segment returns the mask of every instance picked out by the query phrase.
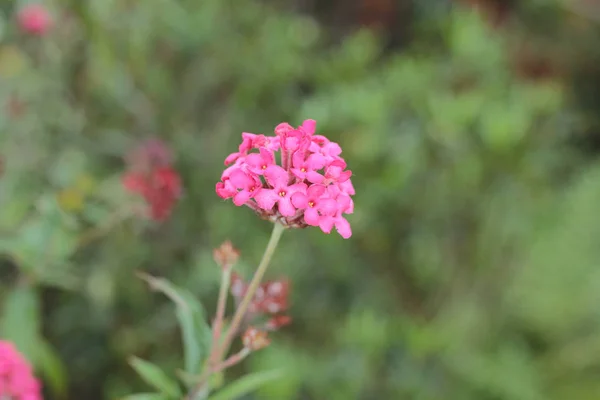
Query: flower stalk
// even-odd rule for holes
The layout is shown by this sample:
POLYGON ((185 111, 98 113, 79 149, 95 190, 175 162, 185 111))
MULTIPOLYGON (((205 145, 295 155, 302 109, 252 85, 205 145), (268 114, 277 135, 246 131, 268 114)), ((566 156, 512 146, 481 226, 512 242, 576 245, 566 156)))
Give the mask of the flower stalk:
POLYGON ((251 281, 245 295, 237 308, 230 325, 221 341, 223 322, 227 296, 231 278, 231 267, 223 269, 222 279, 217 307, 217 312, 213 328, 213 345, 205 371, 200 377, 196 386, 188 393, 187 400, 195 400, 201 398, 203 394, 207 394, 211 390, 206 386, 211 375, 238 363, 246 357, 252 350, 245 346, 241 351, 221 362, 230 347, 232 342, 239 330, 242 321, 268 267, 285 227, 275 222, 267 247, 251 281))
POLYGON ((285 227, 281 224, 275 223, 271 236, 259 265, 252 279, 245 295, 238 307, 232 319, 230 326, 220 347, 217 347, 217 359, 222 359, 239 329, 243 318, 257 290, 268 267, 275 250, 278 244, 285 227))

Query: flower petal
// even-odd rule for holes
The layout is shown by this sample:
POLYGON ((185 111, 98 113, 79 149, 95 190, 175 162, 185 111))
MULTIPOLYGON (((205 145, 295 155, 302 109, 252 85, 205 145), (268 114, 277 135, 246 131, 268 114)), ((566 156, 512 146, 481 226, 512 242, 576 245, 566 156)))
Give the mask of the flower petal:
POLYGON ((340 189, 341 190, 349 195, 353 195, 355 194, 355 190, 352 183, 350 179, 343 182, 340 182, 339 181, 338 186, 340 189))
POLYGON ((308 207, 308 198, 304 193, 300 192, 295 192, 291 197, 291 201, 294 206, 295 207, 299 209, 304 209, 308 207))
POLYGON ((277 136, 285 135, 286 134, 294 129, 290 124, 283 122, 285 123, 280 123, 280 124, 276 126, 274 131, 277 136))
POLYGON ((306 193, 307 186, 303 183, 298 183, 291 185, 287 188, 288 194, 288 198, 293 194, 299 192, 306 193))
POLYGON ((326 190, 326 186, 319 184, 313 184, 307 189, 307 193, 310 198, 318 198, 322 196, 324 194, 326 190))
POLYGON ((313 135, 315 133, 316 127, 316 121, 311 119, 307 119, 309 120, 305 120, 302 124, 302 128, 305 132, 305 133, 309 135, 313 135))
POLYGON ((305 155, 303 151, 297 151, 293 153, 292 160, 292 164, 294 168, 296 168, 300 169, 304 166, 305 162, 305 155))
POLYGON ((322 183, 324 180, 324 176, 314 171, 308 171, 306 175, 306 178, 309 182, 317 184, 322 183))
POLYGON ((233 198, 233 202, 236 206, 240 206, 244 204, 250 199, 251 195, 252 194, 248 191, 243 190, 243 191, 238 192, 233 198))
POLYGON ((319 224, 319 217, 317 209, 309 207, 305 210, 304 215, 304 219, 307 224, 313 226, 318 226, 319 224))
POLYGON ((338 178, 338 182, 344 182, 348 180, 352 175, 352 171, 349 170, 341 172, 338 178))
POLYGON ((331 231, 334 225, 334 218, 330 216, 322 216, 319 222, 319 226, 323 232, 329 234, 331 231))
POLYGON ((322 169, 325 165, 327 161, 325 157, 323 155, 317 154, 313 154, 308 157, 308 158, 306 162, 309 168, 313 170, 317 170, 322 169))
POLYGON ((287 185, 289 179, 289 175, 287 171, 280 167, 276 165, 271 165, 265 170, 264 175, 267 181, 272 187, 283 186, 287 186, 287 185))
POLYGON ((295 177, 299 180, 303 180, 306 179, 306 172, 302 172, 300 169, 296 168, 291 168, 290 170, 295 177))
POLYGON ((352 231, 349 223, 346 219, 342 217, 338 217, 335 222, 335 226, 337 231, 344 239, 348 239, 352 235, 352 231))
POLYGON ((335 200, 325 198, 327 199, 319 199, 318 205, 318 209, 323 215, 327 215, 331 216, 335 215, 338 210, 338 204, 335 200))
POLYGON ((272 189, 260 189, 254 196, 254 198, 260 208, 266 210, 271 210, 279 197, 272 189))
POLYGON ((232 171, 229 177, 230 181, 234 185, 238 188, 244 188, 252 185, 253 184, 253 180, 244 172, 240 169, 237 169, 232 171))
POLYGON ((231 154, 227 156, 224 162, 224 166, 225 164, 226 166, 234 162, 243 155, 239 152, 234 152, 236 153, 231 153, 231 154))
POLYGON ((257 153, 253 153, 246 156, 245 161, 250 167, 258 172, 263 164, 263 159, 261 155, 257 153))
POLYGON ((278 203, 278 209, 281 215, 283 216, 290 217, 294 215, 296 211, 295 207, 292 204, 289 198, 290 197, 280 197, 278 203))
POLYGON ((267 149, 267 148, 262 147, 258 150, 260 151, 260 155, 264 164, 270 165, 274 164, 275 161, 273 152, 267 149))
POLYGON ((328 142, 330 143, 327 143, 323 146, 322 153, 328 156, 332 157, 339 156, 342 152, 342 150, 338 143, 332 142, 328 142))

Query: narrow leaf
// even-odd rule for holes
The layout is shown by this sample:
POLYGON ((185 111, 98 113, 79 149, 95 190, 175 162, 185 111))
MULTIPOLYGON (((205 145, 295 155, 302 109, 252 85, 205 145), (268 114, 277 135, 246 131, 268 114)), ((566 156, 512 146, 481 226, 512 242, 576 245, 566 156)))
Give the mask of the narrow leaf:
POLYGON ((33 287, 29 286, 21 286, 14 289, 7 294, 2 312, 0 335, 4 339, 12 341, 15 345, 25 356, 29 361, 35 364, 37 356, 40 326, 40 307, 37 294, 33 287))
POLYGON ((122 400, 169 400, 169 397, 159 393, 138 393, 140 394, 135 394, 127 396, 123 398, 120 399, 122 400))
POLYGON ((182 339, 184 346, 185 370, 188 374, 194 375, 200 373, 202 364, 210 349, 212 337, 211 330, 206 321, 204 309, 199 301, 188 291, 174 285, 165 279, 155 278, 145 274, 138 275, 147 282, 148 282, 151 288, 162 292, 174 302, 176 306, 176 313, 182 332, 182 339))
POLYGON ((235 381, 209 398, 209 400, 234 400, 257 389, 271 381, 275 380, 283 376, 283 372, 280 370, 272 370, 270 371, 265 371, 247 375, 235 381))
POLYGON ((66 368, 56 351, 47 341, 41 339, 38 343, 38 352, 40 369, 50 389, 57 398, 64 398, 67 390, 67 373, 66 368))
POLYGON ((143 379, 150 385, 157 389, 162 393, 167 395, 172 398, 178 398, 181 394, 178 384, 170 378, 157 366, 149 362, 136 357, 131 357, 129 361, 130 364, 143 379))

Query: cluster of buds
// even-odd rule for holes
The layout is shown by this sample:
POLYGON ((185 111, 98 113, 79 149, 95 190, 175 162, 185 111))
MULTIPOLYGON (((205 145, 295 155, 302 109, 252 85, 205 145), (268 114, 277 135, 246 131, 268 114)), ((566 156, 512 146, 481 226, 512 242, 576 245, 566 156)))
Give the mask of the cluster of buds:
POLYGON ((42 36, 53 26, 53 22, 49 12, 42 4, 29 4, 18 10, 17 19, 20 29, 24 32, 31 35, 42 36))
POLYGON ((353 213, 354 205, 351 196, 356 193, 350 179, 352 174, 341 155, 341 147, 324 136, 315 134, 316 124, 315 120, 306 120, 297 129, 286 123, 279 124, 275 129, 275 136, 269 136, 246 133, 242 133, 243 140, 237 152, 230 154, 225 161, 226 168, 216 186, 216 192, 223 199, 232 198, 235 205, 240 206, 245 205, 254 210, 261 218, 280 223, 288 227, 303 228, 309 226, 319 226, 323 232, 328 233, 335 227, 342 237, 349 238, 352 233, 350 225, 343 215, 353 213), (281 166, 276 164, 276 152, 280 153, 281 166))
MULTIPOLYGON (((284 314, 288 308, 288 298, 290 291, 290 281, 285 279, 263 282, 255 291, 239 325, 235 329, 240 332, 245 329, 242 340, 246 349, 254 351, 267 346, 270 342, 267 336, 267 331, 275 331, 291 323, 291 318, 284 314)), ((214 260, 221 267, 225 281, 224 287, 228 288, 237 308, 248 293, 250 284, 243 280, 241 276, 232 270, 239 258, 240 254, 238 250, 234 248, 230 241, 226 241, 213 251, 214 260)), ((224 304, 219 304, 214 327, 220 327, 224 316, 224 304)), ((225 301, 224 297, 221 301, 225 301)))
POLYGON ((0 340, 0 399, 15 400, 42 400, 41 390, 41 386, 39 382, 32 373, 32 368, 25 358, 18 352, 12 343, 0 340))
POLYGON ((266 347, 270 344, 270 339, 269 339, 266 331, 260 330, 254 327, 249 327, 242 336, 243 347, 252 351, 256 351, 266 347))
POLYGON ((126 190, 141 195, 149 207, 148 212, 150 218, 157 221, 163 221, 169 217, 173 208, 181 194, 181 182, 179 174, 172 166, 172 158, 166 146, 158 140, 151 140, 142 144, 128 155, 129 171, 123 176, 122 183, 126 190))
MULTIPOLYGON (((291 323, 291 317, 283 314, 288 309, 288 297, 290 290, 290 285, 289 280, 285 279, 268 281, 260 285, 256 291, 249 306, 245 319, 246 323, 254 323, 262 317, 267 317, 266 321, 263 326, 263 330, 273 331, 291 323)), ((246 295, 248 289, 248 285, 239 275, 235 273, 231 275, 231 280, 230 291, 237 305, 240 303, 242 298, 246 295)))

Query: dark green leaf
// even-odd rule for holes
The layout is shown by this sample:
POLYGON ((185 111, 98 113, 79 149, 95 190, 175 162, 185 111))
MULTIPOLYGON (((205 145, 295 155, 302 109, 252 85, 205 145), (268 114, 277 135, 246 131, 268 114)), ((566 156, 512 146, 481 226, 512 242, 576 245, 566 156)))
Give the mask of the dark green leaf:
POLYGON ((42 339, 38 341, 38 353, 40 369, 49 387, 56 397, 61 398, 65 397, 67 389, 67 373, 66 368, 56 351, 49 343, 42 339))
POLYGON ((152 277, 147 275, 141 275, 142 278, 147 281, 154 290, 158 290, 162 292, 174 302, 176 306, 176 312, 182 331, 182 335, 184 346, 185 370, 188 374, 199 374, 204 359, 208 354, 211 344, 212 335, 211 330, 205 319, 205 312, 200 302, 187 290, 179 288, 166 280, 152 277))
POLYGON ((157 366, 149 362, 133 356, 129 361, 130 364, 143 379, 150 385, 157 389, 162 393, 169 396, 171 398, 178 398, 181 394, 178 384, 170 378, 157 366))
POLYGON ((270 371, 265 371, 247 375, 235 381, 209 398, 209 400, 234 400, 257 389, 271 381, 282 377, 283 373, 281 370, 274 370, 270 371))

